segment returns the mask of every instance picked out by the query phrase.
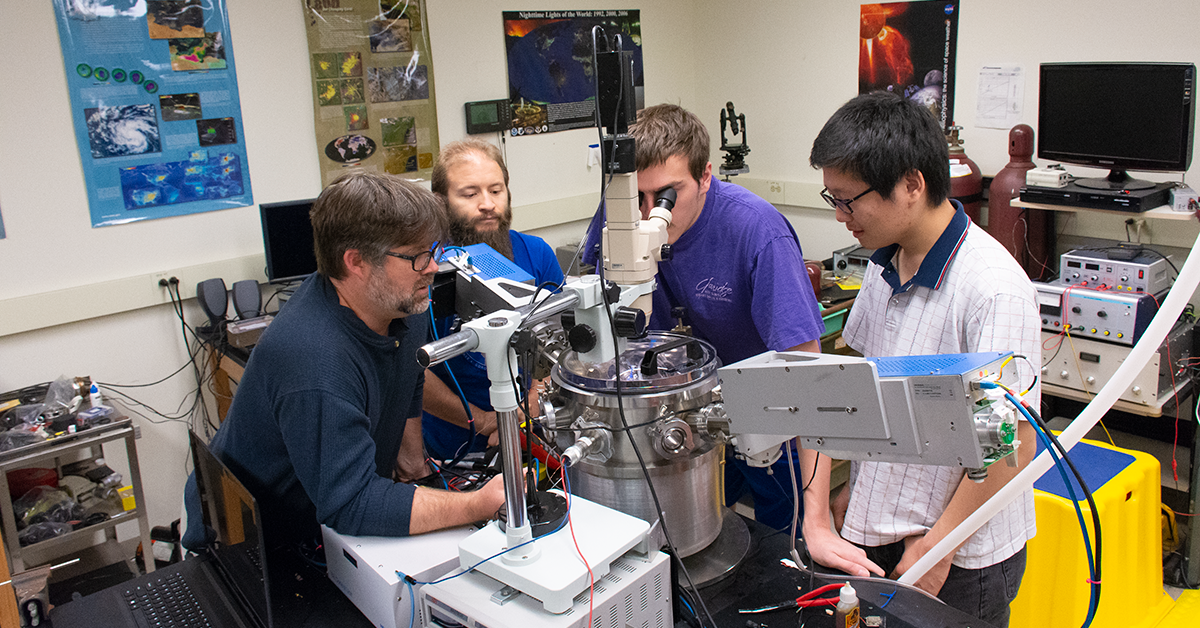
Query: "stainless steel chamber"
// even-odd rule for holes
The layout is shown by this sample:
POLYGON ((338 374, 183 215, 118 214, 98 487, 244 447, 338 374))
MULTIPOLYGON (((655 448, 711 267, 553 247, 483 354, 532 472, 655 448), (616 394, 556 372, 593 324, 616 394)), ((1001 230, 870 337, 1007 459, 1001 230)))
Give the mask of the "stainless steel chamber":
POLYGON ((548 422, 567 463, 572 493, 654 523, 658 519, 642 467, 644 462, 660 502, 670 538, 681 557, 691 556, 708 546, 720 535, 726 510, 723 505, 723 481, 724 433, 715 423, 724 416, 720 409, 717 370, 721 365, 713 348, 699 339, 655 331, 642 338, 629 341, 627 350, 616 359, 601 363, 584 363, 574 351, 563 352, 553 370, 548 400, 553 406, 548 422), (624 422, 618 409, 624 409, 624 422))

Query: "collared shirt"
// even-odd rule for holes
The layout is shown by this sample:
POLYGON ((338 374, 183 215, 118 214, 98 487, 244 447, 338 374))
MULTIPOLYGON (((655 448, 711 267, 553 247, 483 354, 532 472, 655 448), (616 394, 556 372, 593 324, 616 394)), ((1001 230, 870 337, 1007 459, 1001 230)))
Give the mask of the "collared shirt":
MULTIPOLYGON (((929 355, 1009 350, 1028 359, 1017 361, 1022 388, 1033 382, 1035 365, 1041 365, 1040 325, 1035 290, 1024 271, 1002 245, 970 220, 956 203, 957 212, 911 280, 901 285, 894 266, 896 246, 882 248, 873 255, 859 293, 842 333, 848 345, 866 356, 929 355)), ((852 496, 842 535, 850 541, 870 546, 882 545, 927 532, 944 511, 964 477, 964 469, 923 465, 864 462, 852 466, 852 496)), ((954 556, 954 565, 975 570, 997 563, 1015 554, 1036 531, 1031 489, 1003 509, 973 535, 954 556)), ((1024 398, 1035 407, 1040 403, 1040 386, 1035 386, 1024 398)))
POLYGON ((952 201, 958 209, 947 227, 931 249, 926 255, 918 271, 908 282, 901 285, 898 272, 893 262, 896 253, 899 249, 899 244, 893 244, 878 250, 871 256, 871 261, 883 268, 882 277, 892 289, 893 294, 904 292, 914 286, 924 286, 936 291, 940 288, 945 278, 951 262, 966 238, 970 220, 957 201, 952 201))

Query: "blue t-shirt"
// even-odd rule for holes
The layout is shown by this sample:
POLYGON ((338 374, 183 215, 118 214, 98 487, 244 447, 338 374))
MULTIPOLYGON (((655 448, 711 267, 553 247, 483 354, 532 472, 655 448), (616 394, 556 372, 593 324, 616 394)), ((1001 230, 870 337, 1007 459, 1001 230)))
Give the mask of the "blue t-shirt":
MULTIPOLYGON (((794 229, 772 205, 740 186, 713 179, 698 220, 672 246, 672 259, 659 263, 658 288, 654 294, 650 329, 668 330, 676 325, 670 314, 673 306, 685 307, 685 322, 692 326, 694 335, 711 343, 725 365, 771 350, 784 350, 821 337, 824 326, 794 229)), ((595 259, 593 243, 598 241, 600 221, 594 219, 588 234, 585 261, 595 259)))
MULTIPOLYGON (((431 372, 457 394, 455 380, 470 403, 486 411, 492 410, 489 392, 490 381, 487 376, 484 356, 477 352, 469 352, 431 368, 431 372), (448 376, 447 365, 455 378, 448 376)), ((544 289, 555 292, 563 283, 564 277, 553 249, 543 239, 510 230, 513 249, 514 262, 534 277, 536 286, 548 282, 556 285, 544 289)), ((453 458, 470 436, 469 430, 440 419, 424 411, 422 425, 426 447, 434 457, 442 459, 453 458)), ((434 328, 439 338, 448 334, 455 317, 449 316, 437 321, 434 328)), ((478 435, 470 451, 479 451, 486 448, 487 440, 485 436, 478 435)))

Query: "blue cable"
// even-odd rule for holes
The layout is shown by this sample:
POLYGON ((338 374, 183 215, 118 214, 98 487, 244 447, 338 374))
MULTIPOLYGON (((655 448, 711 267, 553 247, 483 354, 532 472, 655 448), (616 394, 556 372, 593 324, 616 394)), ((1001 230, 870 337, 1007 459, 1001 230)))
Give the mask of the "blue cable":
MULTIPOLYGON (((412 586, 407 577, 402 577, 406 585, 410 600, 410 615, 409 628, 414 628, 415 614, 415 599, 412 586)), ((399 570, 396 574, 400 575, 399 570)))
MULTIPOLYGON (((1016 398, 1010 392, 1005 392, 1005 396, 1012 405, 1026 418, 1045 448, 1049 453, 1072 500, 1081 529, 1089 566, 1089 573, 1094 579, 1095 573, 1095 567, 1090 543, 1085 521, 1079 503, 1079 499, 1064 469, 1064 464, 1047 436, 1030 414, 1016 398)), ((980 382, 980 388, 1000 388, 996 384, 989 382, 980 382)))
POLYGON ((685 607, 688 611, 693 617, 697 617, 697 616, 694 610, 684 597, 680 596, 680 600, 685 607))
MULTIPOLYGON (((1055 463, 1055 467, 1059 472, 1068 493, 1070 494, 1080 527, 1085 547, 1085 554, 1088 561, 1090 578, 1094 581, 1096 577, 1096 567, 1087 529, 1078 498, 1064 468, 1064 464, 1050 440, 1029 412, 1011 393, 1006 391, 1005 396, 1028 421, 1055 463)), ((1089 609, 1083 627, 1087 628, 1092 622, 1097 609, 1098 602, 1095 592, 1095 587, 1093 583, 1089 600, 1089 609)), ((996 384, 989 382, 980 382, 980 388, 1000 388, 996 384)))
MULTIPOLYGON (((468 452, 475 439, 476 435, 469 403, 448 362, 448 361, 442 363, 450 377, 455 388, 462 403, 467 416, 470 434, 467 444, 468 452)), ((431 332, 435 340, 439 339, 435 320, 432 306, 429 310, 431 325, 431 332)))

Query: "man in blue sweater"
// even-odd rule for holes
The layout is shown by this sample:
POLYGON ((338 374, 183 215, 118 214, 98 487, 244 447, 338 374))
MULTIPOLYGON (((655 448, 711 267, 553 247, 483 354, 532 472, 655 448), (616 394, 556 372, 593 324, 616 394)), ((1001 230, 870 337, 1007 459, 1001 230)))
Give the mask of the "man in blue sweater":
MULTIPOLYGON (((451 244, 462 246, 484 243, 507 257, 532 276, 536 284, 552 292, 563 283, 563 275, 553 249, 540 238, 511 230, 512 214, 508 171, 498 147, 480 140, 463 140, 442 147, 432 175, 432 190, 444 199, 450 211, 451 244)), ((496 441, 496 417, 489 398, 489 382, 483 355, 472 351, 431 368, 425 380, 423 430, 429 454, 440 459, 449 459, 470 451, 480 451, 496 441), (470 407, 469 417, 458 392, 459 387, 470 407), (472 423, 476 437, 470 443, 472 423)), ((450 333, 455 317, 449 316, 434 323, 438 338, 450 333)))
MULTIPOLYGON (((318 271, 307 278, 275 319, 251 355, 228 416, 211 441, 210 448, 238 476, 261 504, 266 528, 275 539, 301 541, 319 536, 318 522, 349 535, 398 536, 416 534, 490 518, 504 503, 503 487, 499 477, 473 493, 453 493, 406 484, 429 473, 422 452, 420 413, 424 375, 414 356, 428 334, 428 288, 437 269, 438 243, 448 229, 445 208, 438 198, 418 186, 388 175, 358 173, 342 176, 324 190, 311 211, 318 271)), ((196 550, 205 540, 193 475, 185 491, 189 519, 184 546, 196 550)))

